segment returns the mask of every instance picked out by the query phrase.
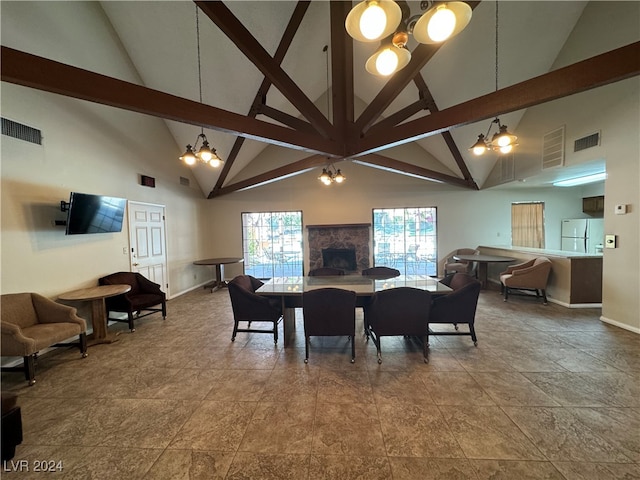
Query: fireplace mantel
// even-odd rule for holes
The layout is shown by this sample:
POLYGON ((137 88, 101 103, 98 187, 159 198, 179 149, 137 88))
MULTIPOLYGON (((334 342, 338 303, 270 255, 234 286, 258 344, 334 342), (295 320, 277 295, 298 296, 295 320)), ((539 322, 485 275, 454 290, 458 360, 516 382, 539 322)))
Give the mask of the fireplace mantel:
POLYGON ((369 223, 354 223, 352 224, 337 224, 315 225, 307 225, 306 228, 309 229, 313 229, 334 228, 346 228, 365 227, 369 227, 372 225, 369 223))

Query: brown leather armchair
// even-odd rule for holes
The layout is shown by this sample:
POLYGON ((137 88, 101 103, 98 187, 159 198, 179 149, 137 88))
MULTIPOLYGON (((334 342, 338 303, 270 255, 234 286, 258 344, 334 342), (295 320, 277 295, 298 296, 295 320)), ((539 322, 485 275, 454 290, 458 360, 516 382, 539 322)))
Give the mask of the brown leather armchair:
POLYGON ((141 318, 160 311, 164 320, 166 317, 166 294, 161 290, 159 285, 149 280, 138 272, 118 272, 99 279, 99 284, 103 285, 126 284, 131 286, 131 290, 124 294, 107 298, 105 300, 107 312, 118 312, 127 314, 127 319, 125 320, 115 317, 107 317, 111 320, 128 323, 129 328, 131 332, 135 332, 134 323, 134 313, 136 318, 141 318), (142 315, 141 312, 147 312, 142 315), (160 308, 156 308, 159 304, 160 308))
POLYGON ((330 267, 318 267, 320 268, 313 269, 309 271, 308 276, 338 276, 345 275, 345 271, 341 269, 330 267))
POLYGON ((397 277, 401 274, 399 270, 394 268, 383 266, 377 266, 362 270, 362 275, 364 276, 373 277, 379 279, 384 279, 397 277))
POLYGON ((443 270, 444 275, 455 273, 467 273, 475 276, 477 269, 477 263, 468 261, 456 260, 452 257, 455 255, 478 255, 479 251, 474 249, 462 248, 450 252, 445 258, 443 270))
POLYGON ((256 294, 255 291, 265 283, 249 275, 238 275, 228 283, 228 289, 231 301, 234 318, 234 327, 231 341, 235 341, 237 332, 270 333, 274 335, 274 344, 278 342, 278 324, 282 317, 282 309, 281 302, 276 299, 264 297, 256 294), (272 325, 272 329, 261 329, 251 328, 251 322, 266 322, 272 325), (248 322, 247 328, 240 328, 240 322, 248 322))
POLYGON ((519 294, 528 291, 533 291, 538 299, 542 295, 544 305, 547 305, 546 289, 548 278, 551 272, 552 266, 551 261, 546 257, 537 257, 537 258, 518 264, 508 266, 506 271, 500 273, 501 288, 504 295, 504 301, 507 301, 509 293, 519 294))
POLYGON ((371 300, 364 308, 365 334, 373 339, 377 349, 378 363, 382 363, 380 336, 417 336, 423 340, 423 352, 425 364, 427 360, 428 340, 427 336, 432 298, 430 292, 410 287, 399 287, 377 292, 372 296, 371 300))
POLYGON ((441 280, 442 283, 450 287, 453 291, 445 295, 438 296, 434 299, 429 318, 429 324, 453 324, 455 328, 455 332, 441 332, 429 330, 428 335, 470 335, 476 347, 477 345, 477 338, 474 326, 477 304, 482 283, 466 273, 455 273, 448 276, 441 280), (458 324, 467 324, 470 332, 458 332, 458 324))
MULTIPOLYGON (((1 335, 1 350, 2 356, 23 357, 24 363, 22 369, 30 386, 35 383, 35 361, 38 351, 51 346, 68 346, 73 344, 67 343, 60 343, 75 336, 79 337, 78 345, 83 358, 87 356, 86 321, 78 316, 76 308, 57 303, 36 293, 16 293, 1 295, 1 315, 0 319, 1 335)), ((15 370, 20 368, 8 367, 3 367, 2 370, 15 370)))
POLYGON ((355 363, 355 322, 356 292, 348 290, 328 287, 303 292, 303 312, 305 343, 305 363, 308 363, 310 336, 349 336, 351 343, 351 363, 355 363))

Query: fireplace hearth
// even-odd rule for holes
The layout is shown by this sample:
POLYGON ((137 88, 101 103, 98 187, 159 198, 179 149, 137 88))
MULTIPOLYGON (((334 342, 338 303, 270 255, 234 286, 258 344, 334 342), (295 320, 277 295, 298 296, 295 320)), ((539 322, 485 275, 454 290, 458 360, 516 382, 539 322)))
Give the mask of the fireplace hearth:
POLYGON ((323 267, 327 267, 336 268, 351 272, 357 271, 358 267, 356 257, 356 252, 355 248, 326 248, 322 250, 323 267))

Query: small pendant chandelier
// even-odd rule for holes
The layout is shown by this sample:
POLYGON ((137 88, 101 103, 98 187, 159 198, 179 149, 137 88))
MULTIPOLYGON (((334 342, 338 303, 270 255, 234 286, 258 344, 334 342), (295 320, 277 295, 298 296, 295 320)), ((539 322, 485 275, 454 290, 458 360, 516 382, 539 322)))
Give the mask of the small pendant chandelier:
MULTIPOLYGON (((187 144, 185 153, 178 158, 190 166, 195 165, 198 161, 216 168, 224 163, 220 157, 216 154, 216 149, 210 146, 203 129, 201 126, 201 132, 197 137, 193 145, 187 144), (201 141, 200 148, 198 151, 198 145, 201 141)), ((199 94, 200 103, 202 103, 202 90, 201 67, 200 44, 199 17, 198 7, 196 5, 196 25, 197 47, 198 72, 199 94)))

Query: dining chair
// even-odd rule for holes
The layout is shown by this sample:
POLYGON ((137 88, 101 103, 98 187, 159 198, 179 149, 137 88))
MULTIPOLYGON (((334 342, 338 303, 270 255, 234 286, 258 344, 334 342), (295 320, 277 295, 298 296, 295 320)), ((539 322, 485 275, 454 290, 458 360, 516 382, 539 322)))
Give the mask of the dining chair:
POLYGON ((355 319, 356 295, 354 291, 330 287, 303 292, 302 301, 305 342, 305 363, 308 363, 310 339, 311 336, 349 336, 351 344, 351 363, 355 363, 355 319))
POLYGON ((448 254, 444 263, 443 272, 445 276, 454 273, 467 273, 476 276, 477 268, 477 263, 468 261, 456 260, 452 257, 456 255, 479 255, 479 250, 467 248, 461 248, 453 251, 448 254))
POLYGON ((362 276, 373 277, 383 279, 396 277, 400 275, 400 271, 394 268, 385 266, 377 266, 362 270, 362 276))
POLYGON ((308 274, 308 276, 338 276, 345 275, 345 270, 331 267, 318 267, 320 268, 311 269, 308 274))
POLYGON ((381 345, 380 337, 385 336, 412 336, 419 337, 423 343, 423 354, 425 363, 428 362, 427 352, 428 344, 427 338, 432 298, 431 293, 427 291, 410 287, 399 287, 380 291, 373 294, 370 302, 364 306, 364 320, 367 339, 371 336, 377 349, 378 363, 382 364, 381 345))

